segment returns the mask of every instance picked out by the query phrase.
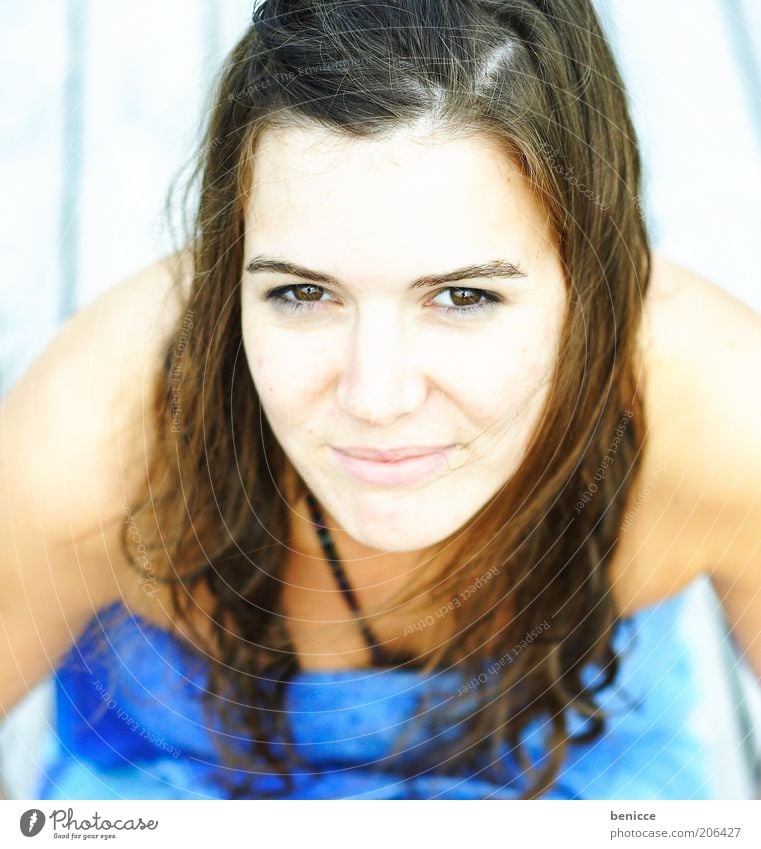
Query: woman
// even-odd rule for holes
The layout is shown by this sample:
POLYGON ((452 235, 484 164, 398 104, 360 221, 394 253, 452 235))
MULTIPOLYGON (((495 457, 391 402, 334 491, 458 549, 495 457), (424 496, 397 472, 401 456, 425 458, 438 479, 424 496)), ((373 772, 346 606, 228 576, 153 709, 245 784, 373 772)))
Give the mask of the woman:
POLYGON ((116 287, 71 321, 4 402, 8 505, 3 565, 7 599, 27 598, 27 607, 3 605, 5 633, 18 663, 2 672, 2 703, 11 705, 56 658, 58 736, 39 797, 701 798, 707 796, 706 768, 683 721, 691 705, 671 627, 679 592, 700 572, 711 573, 743 648, 759 673, 757 526, 761 447, 747 406, 760 404, 751 386, 761 352, 758 316, 705 281, 652 256, 639 202, 640 160, 620 77, 589 2, 291 2, 263 2, 223 68, 194 173, 200 191, 191 229, 175 255, 116 287), (636 651, 651 645, 631 674, 631 624, 636 651), (644 720, 636 684, 647 681, 644 720))

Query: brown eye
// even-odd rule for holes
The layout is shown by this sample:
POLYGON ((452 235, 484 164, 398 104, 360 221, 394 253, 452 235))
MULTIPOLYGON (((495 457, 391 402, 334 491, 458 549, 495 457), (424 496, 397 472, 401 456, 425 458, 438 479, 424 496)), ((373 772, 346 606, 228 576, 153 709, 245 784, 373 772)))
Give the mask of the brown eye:
POLYGON ((482 296, 482 293, 472 289, 451 287, 453 288, 450 289, 452 302, 458 306, 473 306, 477 304, 482 296), (470 296, 463 295, 462 293, 470 293, 470 296))
POLYGON ((264 300, 270 302, 278 309, 288 313, 299 313, 304 314, 313 312, 312 306, 322 304, 321 298, 325 291, 323 287, 308 283, 278 287, 265 293, 264 300))
POLYGON ((440 304, 446 316, 457 319, 465 319, 483 315, 492 310, 504 302, 504 298, 495 293, 473 288, 457 287, 448 287, 439 292, 438 296, 447 296, 453 305, 449 306, 440 304))
MULTIPOLYGON (((439 291, 438 296, 447 295, 454 306, 438 305, 446 316, 456 319, 472 318, 492 310, 504 302, 504 298, 497 294, 479 289, 459 287, 448 287, 439 291)), ((323 303, 322 298, 326 291, 324 287, 309 283, 277 287, 264 293, 263 299, 272 303, 275 308, 285 312, 303 315, 315 313, 311 306, 323 303)))
POLYGON ((313 284, 302 284, 291 287, 291 291, 293 291, 296 296, 296 300, 307 301, 318 301, 324 292, 324 288, 313 284), (304 294, 308 297, 298 297, 299 294, 304 294))

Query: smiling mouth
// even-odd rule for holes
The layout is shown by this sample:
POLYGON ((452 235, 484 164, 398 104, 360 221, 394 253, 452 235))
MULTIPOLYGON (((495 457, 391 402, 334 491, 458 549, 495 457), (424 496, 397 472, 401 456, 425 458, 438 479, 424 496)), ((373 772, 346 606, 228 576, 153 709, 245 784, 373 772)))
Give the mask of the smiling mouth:
POLYGON ((427 455, 445 450, 453 446, 445 444, 441 445, 417 446, 408 446, 383 450, 366 447, 350 447, 336 448, 334 449, 355 458, 383 462, 389 462, 427 455))
POLYGON ((425 453, 394 460, 380 460, 354 456, 343 450, 331 447, 331 454, 341 470, 362 482, 384 487, 400 486, 421 480, 432 475, 447 463, 455 447, 451 445, 429 450, 425 453))

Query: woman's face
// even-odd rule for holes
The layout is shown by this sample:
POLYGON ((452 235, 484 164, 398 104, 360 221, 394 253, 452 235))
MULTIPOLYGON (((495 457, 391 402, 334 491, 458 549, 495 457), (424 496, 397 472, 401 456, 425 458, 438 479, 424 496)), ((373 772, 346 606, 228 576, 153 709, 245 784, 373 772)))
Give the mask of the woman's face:
POLYGON ((269 424, 290 460, 336 524, 362 545, 385 551, 416 551, 440 541, 461 527, 505 485, 517 469, 535 431, 550 384, 566 302, 564 278, 551 238, 546 214, 533 199, 522 176, 486 136, 467 139, 400 132, 389 141, 352 140, 320 128, 267 130, 256 147, 253 190, 246 217, 242 302, 243 336, 249 367, 269 424), (392 450, 405 448, 439 450, 426 457, 394 463, 352 459, 336 449, 392 450), (247 270, 253 260, 261 267, 267 259, 311 269, 290 274, 281 269, 247 270), (502 267, 464 272, 462 279, 432 280, 468 266, 486 266, 499 261, 502 267))

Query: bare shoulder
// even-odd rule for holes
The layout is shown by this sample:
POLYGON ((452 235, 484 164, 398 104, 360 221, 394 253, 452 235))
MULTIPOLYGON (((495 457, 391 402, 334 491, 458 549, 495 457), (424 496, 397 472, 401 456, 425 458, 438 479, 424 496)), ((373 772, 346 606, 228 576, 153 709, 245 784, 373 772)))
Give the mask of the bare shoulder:
MULTIPOLYGON (((189 257, 185 254, 172 254, 143 269, 104 292, 75 317, 63 337, 64 353, 50 375, 61 387, 67 374, 71 381, 77 376, 81 385, 79 391, 86 408, 74 417, 74 423, 84 438, 77 443, 85 454, 81 460, 101 489, 98 497, 100 526, 105 510, 108 518, 121 514, 136 490, 142 487, 154 435, 151 405, 155 386, 164 368, 165 355, 186 302, 192 275, 189 257), (58 367, 63 373, 56 376, 58 367)), ((82 500, 82 523, 94 516, 87 484, 83 482, 75 491, 82 500)))
POLYGON ((645 308, 645 323, 649 325, 653 344, 674 351, 681 349, 685 360, 693 361, 697 358, 712 362, 745 348, 757 346, 761 315, 707 278, 654 252, 651 285, 645 308), (695 338, 698 331, 710 334, 708 338, 695 338))
MULTIPOLYGON (((7 514, 18 513, 27 500, 34 510, 36 524, 44 530, 48 548, 74 550, 83 574, 88 570, 88 560, 102 559, 103 567, 94 561, 88 575, 88 590, 94 600, 117 590, 107 565, 120 563, 116 550, 104 550, 113 520, 120 514, 145 468, 145 456, 151 443, 146 405, 162 364, 163 352, 178 318, 189 280, 189 262, 186 255, 172 254, 116 284, 72 316, 63 325, 2 402, 3 475, 12 485, 7 514)), ((32 563, 24 564, 31 575, 32 563)))
POLYGON ((69 318, 0 403, 0 601, 0 657, 14 657, 14 663, 0 663, 0 717, 59 661, 96 610, 116 599, 134 594, 135 576, 119 545, 125 510, 142 481, 151 440, 150 417, 142 412, 163 363, 163 353, 180 313, 189 269, 183 256, 171 255, 114 286, 69 318))
POLYGON ((640 473, 633 486, 613 569, 614 593, 623 612, 631 612, 680 591, 699 574, 712 574, 727 554, 729 538, 752 533, 742 520, 743 504, 758 494, 758 474, 761 468, 743 461, 743 447, 757 443, 758 423, 761 413, 761 396, 756 385, 761 360, 761 316, 707 278, 654 253, 653 274, 643 313, 641 376, 647 426, 646 444, 640 473))
POLYGON ((118 442, 124 429, 138 417, 162 366, 164 350, 178 320, 190 280, 188 255, 174 254, 165 257, 112 286, 68 319, 20 382, 22 390, 28 383, 59 415, 55 427, 71 436, 71 447, 87 451, 102 445, 107 451, 124 452, 124 462, 130 461, 129 446, 118 442))

